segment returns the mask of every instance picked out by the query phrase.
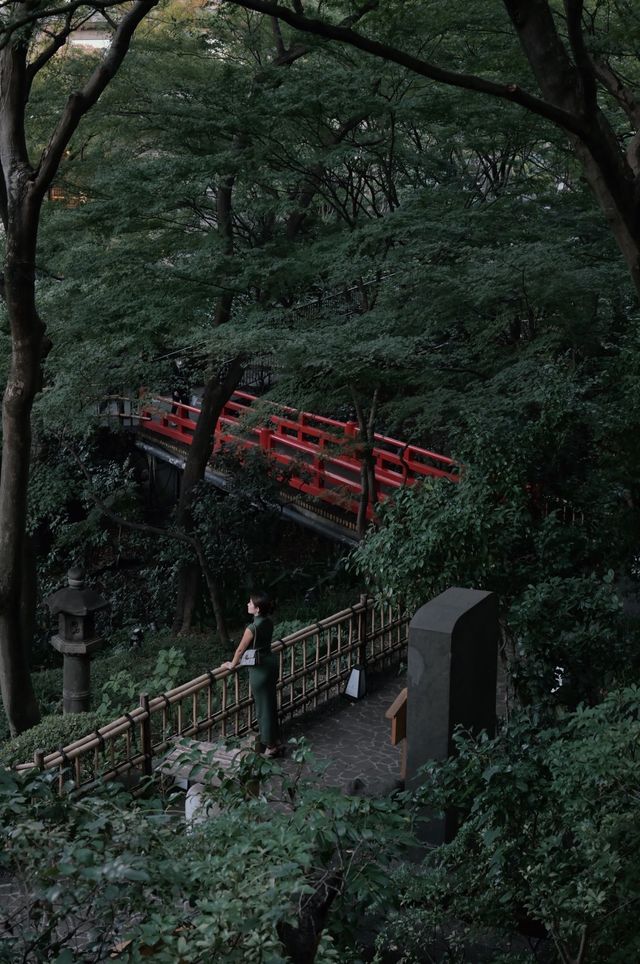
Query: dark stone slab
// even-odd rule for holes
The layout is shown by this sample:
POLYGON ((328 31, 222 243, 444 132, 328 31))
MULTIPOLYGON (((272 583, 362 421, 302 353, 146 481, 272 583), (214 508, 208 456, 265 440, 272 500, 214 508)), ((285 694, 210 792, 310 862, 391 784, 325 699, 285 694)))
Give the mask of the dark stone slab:
MULTIPOLYGON (((429 761, 446 759, 454 750, 452 738, 456 727, 461 726, 473 732, 487 731, 491 736, 495 732, 498 635, 498 598, 492 593, 458 587, 449 589, 418 610, 409 626, 407 729, 407 785, 414 788, 422 781, 418 771, 429 761)), ((434 822, 425 832, 425 839, 434 845, 450 839, 454 829, 452 819, 434 822)))

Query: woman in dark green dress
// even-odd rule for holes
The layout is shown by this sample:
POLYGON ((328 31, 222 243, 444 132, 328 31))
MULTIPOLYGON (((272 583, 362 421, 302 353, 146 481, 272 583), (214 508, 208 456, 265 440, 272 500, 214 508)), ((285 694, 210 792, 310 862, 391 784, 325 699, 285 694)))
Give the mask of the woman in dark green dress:
POLYGON ((232 660, 222 665, 229 669, 235 669, 247 648, 254 648, 258 655, 258 664, 249 668, 249 677, 252 694, 254 698, 261 743, 265 746, 265 756, 275 756, 279 753, 278 736, 277 686, 279 663, 278 655, 271 653, 271 643, 273 632, 273 624, 269 616, 272 610, 272 605, 267 594, 263 592, 256 592, 251 594, 247 607, 249 614, 253 616, 253 622, 249 624, 245 630, 232 660))

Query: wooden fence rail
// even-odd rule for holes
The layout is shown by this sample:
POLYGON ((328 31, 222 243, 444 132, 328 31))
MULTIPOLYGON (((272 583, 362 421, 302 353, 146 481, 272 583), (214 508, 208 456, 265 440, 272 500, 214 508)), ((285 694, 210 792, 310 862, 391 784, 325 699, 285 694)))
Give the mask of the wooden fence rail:
MULTIPOLYGON (((23 771, 37 767, 42 770, 57 771, 60 792, 71 785, 74 790, 87 789, 97 781, 110 780, 133 769, 151 775, 154 758, 163 754, 174 738, 202 735, 209 741, 241 736, 249 731, 254 723, 253 706, 246 669, 229 670, 219 667, 158 696, 140 695, 140 705, 108 724, 67 746, 50 753, 36 751, 33 762, 15 765, 14 770, 23 771)), ((275 642, 272 649, 279 657, 278 704, 281 722, 314 709, 341 691, 353 667, 359 664, 376 670, 397 660, 405 650, 409 617, 401 610, 390 606, 376 607, 372 600, 363 598, 359 603, 275 642)))

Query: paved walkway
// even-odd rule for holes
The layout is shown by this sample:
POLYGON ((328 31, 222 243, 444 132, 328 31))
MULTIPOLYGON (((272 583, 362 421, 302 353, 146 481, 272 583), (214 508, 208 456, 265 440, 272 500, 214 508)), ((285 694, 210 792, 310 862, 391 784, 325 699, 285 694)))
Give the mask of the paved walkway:
POLYGON ((368 678, 368 691, 366 697, 354 702, 342 697, 332 701, 316 713, 292 724, 284 730, 284 739, 304 736, 317 759, 327 766, 321 779, 325 785, 337 787, 350 794, 355 791, 367 796, 383 796, 397 787, 400 778, 401 746, 393 747, 390 742, 390 721, 385 718, 385 713, 405 685, 404 676, 386 675, 368 678))

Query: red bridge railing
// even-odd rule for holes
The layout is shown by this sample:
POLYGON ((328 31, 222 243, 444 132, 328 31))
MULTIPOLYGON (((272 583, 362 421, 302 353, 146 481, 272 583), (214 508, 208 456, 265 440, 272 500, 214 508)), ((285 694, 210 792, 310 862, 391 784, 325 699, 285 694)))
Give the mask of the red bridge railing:
MULTIPOLYGON (((258 448, 269 458, 287 469, 287 484, 292 488, 339 507, 349 514, 357 513, 361 491, 362 446, 358 424, 299 411, 285 406, 274 406, 267 425, 255 428, 242 428, 257 397, 238 390, 223 409, 214 433, 214 452, 226 445, 238 445, 242 448, 258 448)), ((374 451, 376 491, 371 502, 383 501, 397 489, 426 477, 439 477, 458 481, 458 465, 451 458, 376 433, 374 451)), ((141 414, 144 431, 182 445, 190 445, 200 412, 197 407, 159 396, 143 403, 141 414)), ((371 518, 374 510, 369 506, 367 515, 371 518)))

